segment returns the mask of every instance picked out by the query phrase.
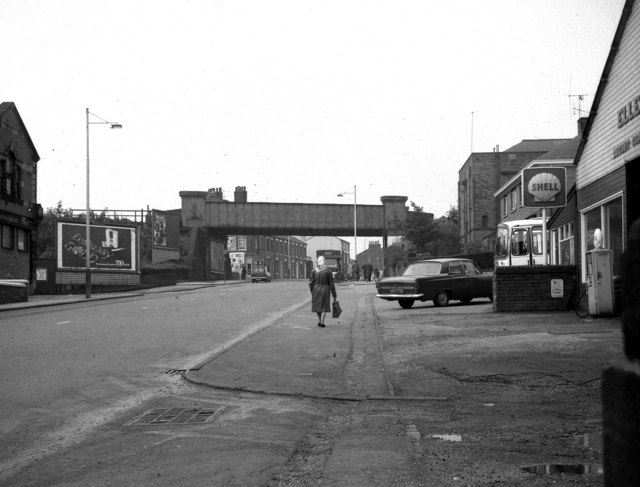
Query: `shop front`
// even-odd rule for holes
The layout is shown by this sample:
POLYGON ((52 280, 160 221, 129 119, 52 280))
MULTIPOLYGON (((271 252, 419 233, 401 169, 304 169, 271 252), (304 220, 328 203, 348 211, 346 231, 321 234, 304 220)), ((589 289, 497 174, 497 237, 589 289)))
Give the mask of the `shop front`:
POLYGON ((586 287, 594 284, 590 263, 597 253, 606 254, 611 268, 612 281, 610 285, 615 289, 622 273, 622 255, 626 248, 629 228, 632 222, 640 217, 639 185, 640 168, 640 78, 637 65, 640 60, 640 36, 634 34, 640 30, 640 9, 633 7, 634 2, 628 2, 624 10, 596 93, 582 141, 576 157, 576 202, 579 252, 577 256, 579 267, 578 277, 586 287))

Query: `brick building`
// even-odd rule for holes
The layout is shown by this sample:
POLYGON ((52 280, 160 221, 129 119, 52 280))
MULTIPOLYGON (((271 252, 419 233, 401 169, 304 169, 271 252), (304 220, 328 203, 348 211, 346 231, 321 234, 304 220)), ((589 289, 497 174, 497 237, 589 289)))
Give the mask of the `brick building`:
POLYGON ((571 139, 540 139, 530 140, 526 139, 501 153, 498 147, 492 152, 472 153, 459 171, 458 194, 458 202, 460 221, 460 237, 462 245, 477 244, 476 250, 493 251, 490 241, 485 238, 494 233, 501 216, 499 207, 495 195, 496 191, 516 175, 531 161, 558 147, 571 139))
POLYGON ((42 208, 37 202, 37 164, 40 158, 14 103, 3 101, 0 105, 0 273, 0 279, 25 279, 32 283, 35 279, 33 265, 36 247, 36 228, 42 217, 42 208))
POLYGON ((363 276, 362 271, 364 264, 371 263, 374 269, 378 269, 381 275, 384 269, 384 253, 380 241, 368 241, 368 248, 358 254, 357 259, 358 265, 361 270, 359 275, 363 276))

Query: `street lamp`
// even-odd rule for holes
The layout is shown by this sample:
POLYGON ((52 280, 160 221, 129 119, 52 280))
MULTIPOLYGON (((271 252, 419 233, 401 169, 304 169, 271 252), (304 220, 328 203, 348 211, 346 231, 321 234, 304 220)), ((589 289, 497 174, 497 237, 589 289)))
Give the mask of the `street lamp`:
POLYGON ((336 196, 341 197, 347 194, 353 194, 354 198, 354 248, 356 267, 357 265, 357 189, 355 184, 352 191, 340 193, 336 196))
POLYGON ((91 298, 91 271, 90 266, 91 262, 90 225, 90 168, 89 135, 89 126, 92 124, 109 124, 111 129, 121 129, 122 125, 118 123, 109 122, 90 112, 88 108, 86 108, 86 197, 85 242, 86 246, 85 250, 86 254, 86 280, 85 282, 86 298, 91 298), (90 121, 89 117, 90 115, 100 120, 98 121, 90 121))

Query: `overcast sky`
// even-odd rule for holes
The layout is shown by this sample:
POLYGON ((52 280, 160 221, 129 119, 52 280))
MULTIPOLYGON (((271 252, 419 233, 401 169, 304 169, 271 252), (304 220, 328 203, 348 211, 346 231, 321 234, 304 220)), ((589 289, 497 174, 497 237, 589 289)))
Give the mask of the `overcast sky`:
POLYGON ((335 196, 356 186, 358 204, 380 204, 381 195, 403 195, 439 217, 457 202, 458 171, 471 152, 490 152, 497 144, 502 151, 526 138, 570 138, 577 135, 578 99, 569 95, 586 95, 580 108, 590 108, 625 0, 303 1, 117 0, 0 0, 0 30, 2 34, 0 100, 15 102, 41 158, 38 171, 38 201, 44 206, 85 207, 86 136, 85 107, 103 119, 123 124, 123 130, 111 130, 105 125, 90 125, 91 201, 92 209, 180 208, 179 191, 221 187, 231 200, 235 186, 247 186, 249 201, 353 203, 352 196, 335 196))

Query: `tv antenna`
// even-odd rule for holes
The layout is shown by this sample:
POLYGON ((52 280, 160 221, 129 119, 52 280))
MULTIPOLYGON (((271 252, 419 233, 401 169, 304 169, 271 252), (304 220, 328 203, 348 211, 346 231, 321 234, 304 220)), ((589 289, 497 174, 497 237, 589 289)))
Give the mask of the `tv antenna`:
POLYGON ((589 115, 590 111, 588 110, 583 110, 582 105, 585 97, 592 95, 584 94, 574 94, 576 95, 569 94, 571 117, 576 115, 580 118, 586 115, 589 115), (577 106, 575 105, 577 100, 577 106))

